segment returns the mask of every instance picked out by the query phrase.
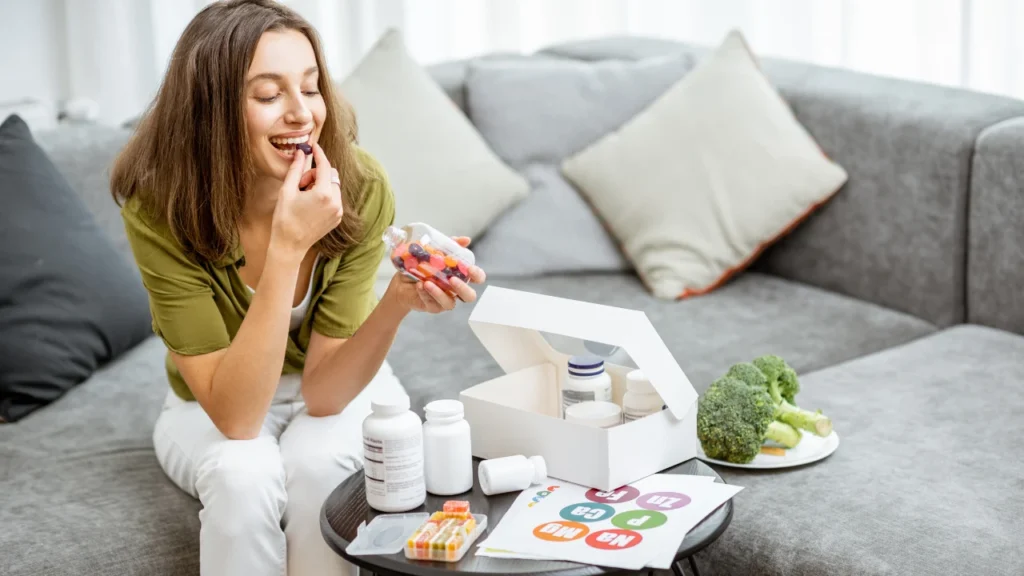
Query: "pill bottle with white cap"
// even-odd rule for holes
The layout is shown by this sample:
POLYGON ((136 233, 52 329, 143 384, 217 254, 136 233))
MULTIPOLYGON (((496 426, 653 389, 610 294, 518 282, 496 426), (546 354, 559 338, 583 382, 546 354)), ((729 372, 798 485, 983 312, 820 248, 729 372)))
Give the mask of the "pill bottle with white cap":
POLYGON ((480 463, 478 469, 478 476, 481 489, 485 495, 491 495, 523 490, 534 484, 542 483, 547 476, 546 462, 543 457, 538 455, 527 458, 521 455, 484 460, 480 463))
POLYGON ((637 369, 629 372, 626 377, 626 390, 622 401, 623 421, 628 422, 639 419, 662 410, 665 406, 663 400, 643 372, 637 369))
POLYGON ((595 356, 573 356, 568 359, 567 372, 561 394, 563 418, 567 408, 574 404, 587 401, 611 401, 612 395, 612 384, 610 376, 604 369, 604 360, 595 356))
POLYGON ((603 428, 608 428, 622 424, 622 412, 620 406, 614 402, 600 401, 585 401, 570 406, 566 409, 565 420, 570 422, 603 428))
POLYGON ((422 423, 417 415, 410 410, 410 398, 404 394, 388 394, 371 399, 371 414, 364 419, 362 429, 363 434, 365 491, 368 503, 373 508, 382 512, 403 512, 416 508, 424 503, 426 496, 424 475, 422 423))
POLYGON ((464 406, 460 401, 451 399, 431 401, 424 408, 426 419, 423 426, 425 479, 427 491, 432 494, 445 496, 459 494, 469 491, 473 485, 472 455, 470 426, 464 418, 464 406))

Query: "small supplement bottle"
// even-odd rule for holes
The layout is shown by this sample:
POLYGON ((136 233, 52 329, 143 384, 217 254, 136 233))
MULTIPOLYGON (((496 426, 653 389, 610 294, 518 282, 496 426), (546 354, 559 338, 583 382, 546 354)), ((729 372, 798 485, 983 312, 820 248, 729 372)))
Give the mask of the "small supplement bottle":
POLYGON ((371 413, 363 422, 365 492, 369 506, 381 512, 404 512, 422 505, 426 498, 423 455, 423 433, 420 418, 410 410, 409 396, 393 394, 371 400, 371 413))
POLYGON ((567 408, 576 403, 587 401, 611 401, 612 395, 611 377, 604 371, 604 361, 600 358, 593 356, 572 356, 568 362, 568 373, 563 387, 561 396, 563 417, 567 408))
POLYGON ((472 251, 458 244, 455 240, 424 223, 414 222, 402 227, 390 226, 385 232, 383 236, 393 266, 400 272, 417 280, 432 282, 453 297, 456 294, 449 281, 453 276, 468 282, 469 274, 469 267, 475 264, 475 256, 472 251))
POLYGON ((461 401, 447 399, 430 402, 425 407, 426 421, 423 425, 425 480, 427 493, 445 496, 459 494, 469 491, 473 485, 472 454, 470 428, 468 423, 464 418, 464 408, 461 401))
POLYGON ((622 406, 624 423, 639 419, 662 410, 664 406, 663 400, 645 376, 640 370, 632 370, 627 374, 626 381, 627 389, 623 397, 622 406))
POLYGON ((570 422, 603 428, 608 428, 622 424, 622 411, 617 403, 604 401, 585 401, 569 406, 566 410, 565 419, 570 422))
POLYGON ((521 455, 484 460, 479 464, 478 473, 481 489, 485 495, 491 495, 523 490, 534 484, 542 483, 547 476, 546 462, 543 457, 538 455, 527 458, 521 455))

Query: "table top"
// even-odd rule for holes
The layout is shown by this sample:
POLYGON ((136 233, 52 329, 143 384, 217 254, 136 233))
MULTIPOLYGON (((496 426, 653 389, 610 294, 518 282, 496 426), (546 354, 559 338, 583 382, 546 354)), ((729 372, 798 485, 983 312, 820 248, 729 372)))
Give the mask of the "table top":
MULTIPOLYGON (((344 550, 356 537, 358 528, 364 521, 368 524, 379 512, 369 507, 365 495, 364 474, 358 473, 350 476, 329 495, 322 507, 320 521, 322 534, 332 549, 350 562, 376 574, 427 576, 456 572, 466 574, 517 574, 579 576, 630 574, 630 571, 563 561, 545 561, 484 557, 475 555, 476 544, 488 536, 486 532, 480 535, 470 551, 457 563, 436 562, 406 559, 404 554, 348 556, 344 550)), ((488 531, 499 523, 502 517, 518 496, 519 492, 487 496, 481 492, 477 477, 478 459, 474 459, 474 485, 471 491, 459 495, 442 497, 428 493, 424 505, 408 512, 426 512, 440 510, 445 501, 453 499, 469 501, 472 512, 488 515, 488 531)), ((732 517, 733 507, 731 498, 707 517, 686 535, 679 548, 677 560, 690 556, 714 541, 726 528, 732 517)), ((716 482, 724 482, 713 469, 695 458, 662 472, 716 477, 716 482)))

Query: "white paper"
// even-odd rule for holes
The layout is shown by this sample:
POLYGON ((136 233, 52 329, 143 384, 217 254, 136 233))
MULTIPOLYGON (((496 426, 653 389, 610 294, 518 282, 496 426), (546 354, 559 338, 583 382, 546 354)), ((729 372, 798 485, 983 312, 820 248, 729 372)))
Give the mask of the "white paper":
POLYGON ((670 568, 676 551, 686 534, 716 508, 739 492, 743 488, 713 482, 713 477, 666 474, 656 474, 613 491, 604 492, 564 482, 534 502, 534 495, 525 490, 490 534, 483 546, 496 554, 560 560, 635 570, 646 568, 670 568))

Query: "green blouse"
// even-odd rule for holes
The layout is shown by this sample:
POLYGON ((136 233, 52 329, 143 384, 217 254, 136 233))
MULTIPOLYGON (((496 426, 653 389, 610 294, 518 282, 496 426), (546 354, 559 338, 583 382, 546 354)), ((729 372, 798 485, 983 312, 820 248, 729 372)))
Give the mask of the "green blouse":
MULTIPOLYGON (((238 272, 244 255, 240 243, 227 255, 216 261, 199 261, 186 255, 173 237, 166 222, 153 219, 143 211, 137 196, 124 203, 121 212, 128 239, 149 297, 153 331, 163 340, 168 349, 183 355, 199 355, 228 347, 239 329, 253 295, 238 272)), ((357 148, 358 157, 366 172, 365 190, 360 211, 364 224, 365 238, 340 256, 330 259, 320 258, 313 271, 311 301, 300 327, 289 334, 282 374, 301 373, 312 331, 334 338, 350 338, 367 318, 378 302, 374 289, 378 267, 384 255, 383 231, 394 222, 395 200, 385 172, 376 160, 362 149, 357 148)), ((192 401, 194 397, 168 354, 165 365, 171 388, 181 398, 192 401)))

